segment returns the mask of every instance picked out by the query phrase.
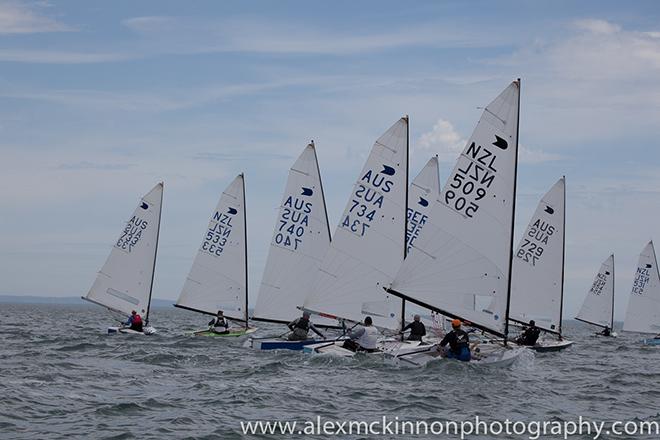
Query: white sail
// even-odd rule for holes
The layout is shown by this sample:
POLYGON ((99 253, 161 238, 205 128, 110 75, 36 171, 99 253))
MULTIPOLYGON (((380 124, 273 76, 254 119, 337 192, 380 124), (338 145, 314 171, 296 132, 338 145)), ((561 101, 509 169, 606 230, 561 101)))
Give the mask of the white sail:
POLYGON ((239 320, 247 320, 247 281, 246 277, 247 265, 244 184, 243 174, 239 174, 222 194, 216 208, 212 214, 202 242, 178 300, 176 306, 214 315, 221 309, 227 317, 239 320))
POLYGON ((512 281, 510 305, 510 318, 525 324, 534 319, 537 326, 543 329, 557 333, 561 332, 564 254, 565 186, 565 180, 563 176, 541 199, 532 218, 527 227, 514 254, 512 273, 512 281))
POLYGON ((660 276, 658 272, 657 260, 652 240, 646 246, 640 255, 638 265, 634 279, 624 323, 623 330, 628 332, 649 333, 655 334, 660 333, 660 276))
POLYGON ((376 326, 388 328, 398 328, 401 305, 401 300, 384 294, 383 286, 388 286, 404 258, 407 180, 408 150, 408 118, 402 118, 377 140, 355 184, 328 251, 320 267, 310 296, 305 299, 304 308, 336 317, 359 322, 366 316, 371 316, 376 326))
MULTIPOLYGON (((253 319, 258 319, 288 322, 299 316, 300 312, 297 307, 301 306, 312 287, 320 265, 330 245, 330 233, 324 196, 314 143, 308 145, 291 168, 277 218, 255 309, 253 319)), ((336 325, 337 321, 320 318, 315 318, 313 323, 324 325, 336 325)))
POLYGON ((495 333, 504 334, 508 291, 517 157, 517 137, 519 98, 519 82, 515 81, 487 106, 441 193, 441 197, 435 205, 429 218, 392 284, 392 290, 423 306, 429 306, 446 315, 458 316, 495 333))
POLYGON ((156 258, 161 212, 163 192, 163 183, 159 183, 141 199, 138 205, 123 229, 111 252, 90 290, 84 298, 113 310, 128 314, 133 310, 143 315, 146 321, 148 316, 156 258))
POLYGON ((603 262, 593 281, 592 285, 576 318, 581 321, 600 326, 612 329, 613 321, 614 277, 614 255, 612 254, 603 262))
POLYGON ((410 184, 408 198, 407 223, 407 229, 406 240, 408 253, 414 244, 425 225, 428 220, 430 213, 440 194, 439 170, 438 157, 434 155, 410 184))

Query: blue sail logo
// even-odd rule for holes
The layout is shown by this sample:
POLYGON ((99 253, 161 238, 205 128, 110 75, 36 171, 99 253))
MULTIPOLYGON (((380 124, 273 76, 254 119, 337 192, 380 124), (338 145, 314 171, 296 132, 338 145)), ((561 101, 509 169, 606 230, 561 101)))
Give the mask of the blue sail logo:
POLYGON ((419 200, 418 204, 424 207, 427 207, 429 204, 429 202, 425 199, 420 196, 420 200, 419 200))
POLYGON ((231 207, 228 208, 228 212, 230 215, 234 215, 237 214, 237 210, 231 207))
POLYGON ((313 195, 313 190, 309 188, 303 187, 302 186, 302 191, 301 195, 305 196, 309 196, 313 195))
POLYGON ((147 203, 143 202, 142 203, 140 207, 145 210, 146 210, 150 207, 149 206, 147 203))
POLYGON ((380 172, 382 173, 389 176, 393 176, 395 173, 395 169, 392 167, 385 165, 383 165, 383 170, 380 172))
POLYGON ((551 214, 551 215, 555 213, 554 209, 549 206, 546 205, 545 212, 551 214))

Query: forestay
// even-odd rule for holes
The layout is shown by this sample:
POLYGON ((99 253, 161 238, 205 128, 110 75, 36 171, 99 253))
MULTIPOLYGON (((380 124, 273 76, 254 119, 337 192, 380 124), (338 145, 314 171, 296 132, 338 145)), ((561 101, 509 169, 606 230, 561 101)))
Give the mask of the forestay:
POLYGON ((517 154, 517 138, 519 95, 519 82, 515 81, 487 106, 441 193, 441 197, 434 206, 428 221, 395 278, 391 291, 421 305, 451 316, 458 316, 494 333, 504 335, 506 326, 506 314, 511 254, 517 154))
POLYGON ((163 193, 163 183, 159 183, 141 199, 114 245, 108 258, 98 274, 93 286, 84 298, 90 301, 125 314, 129 314, 134 310, 144 315, 146 321, 148 317, 158 241, 163 193))
POLYGON ((377 140, 355 184, 328 251, 319 269, 312 293, 303 304, 305 309, 353 321, 360 321, 367 316, 371 316, 376 326, 394 329, 399 327, 398 315, 401 308, 401 300, 385 294, 383 287, 389 285, 404 257, 407 182, 408 178, 408 118, 402 118, 377 140))
POLYGON ((434 156, 428 161, 424 167, 411 183, 409 188, 407 216, 407 228, 406 241, 409 252, 427 221, 433 206, 436 202, 440 194, 439 170, 438 157, 434 156))
POLYGON ((576 318, 581 321, 591 324, 612 329, 613 323, 614 279, 614 255, 612 254, 603 262, 593 281, 592 285, 576 318))
MULTIPOLYGON (((290 169, 273 234, 253 319, 289 322, 301 314, 297 307, 302 305, 306 296, 310 291, 322 260, 330 245, 330 233, 322 185, 315 148, 312 142, 305 149, 290 169)), ((314 319, 314 324, 336 325, 336 321, 314 319)))
POLYGON ((646 246, 640 255, 637 269, 635 274, 623 328, 624 331, 655 334, 660 333, 660 277, 658 271, 657 260, 652 240, 646 246))
POLYGON ((221 309, 228 318, 247 321, 247 281, 246 276, 247 266, 244 189, 244 176, 240 173, 222 194, 216 208, 212 214, 202 242, 178 300, 176 306, 214 315, 221 309))
POLYGON ((543 197, 539 203, 529 224, 526 229, 514 254, 512 273, 512 282, 510 318, 523 323, 534 320, 539 328, 557 333, 561 333, 565 228, 565 180, 562 176, 543 197))

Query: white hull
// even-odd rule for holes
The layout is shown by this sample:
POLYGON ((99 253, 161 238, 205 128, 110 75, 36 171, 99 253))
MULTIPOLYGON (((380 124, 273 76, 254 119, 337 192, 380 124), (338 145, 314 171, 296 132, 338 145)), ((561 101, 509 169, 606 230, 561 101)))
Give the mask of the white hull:
POLYGON ((569 347, 575 343, 573 341, 565 340, 542 340, 537 342, 538 343, 533 346, 526 347, 535 351, 540 352, 553 352, 560 351, 569 347))
POLYGON ((303 349, 303 353, 316 354, 321 354, 332 355, 342 357, 354 357, 357 353, 366 354, 382 354, 386 356, 393 357, 401 353, 406 353, 420 346, 420 341, 399 341, 389 339, 378 342, 377 350, 373 352, 356 352, 343 348, 343 340, 306 345, 303 349))
POLYGON ((142 332, 134 331, 129 328, 119 327, 108 327, 107 332, 109 335, 120 334, 143 335, 151 335, 157 333, 157 331, 154 327, 148 326, 144 327, 142 332))
MULTIPOLYGON (((480 344, 472 350, 472 359, 468 362, 461 362, 473 365, 483 365, 497 367, 507 367, 511 365, 518 359, 525 349, 520 347, 504 347, 498 344, 480 344)), ((396 362, 413 366, 425 366, 432 361, 444 359, 438 349, 438 345, 435 344, 427 346, 422 346, 403 352, 392 358, 396 362)), ((453 359, 445 359, 448 361, 456 361, 453 359)))

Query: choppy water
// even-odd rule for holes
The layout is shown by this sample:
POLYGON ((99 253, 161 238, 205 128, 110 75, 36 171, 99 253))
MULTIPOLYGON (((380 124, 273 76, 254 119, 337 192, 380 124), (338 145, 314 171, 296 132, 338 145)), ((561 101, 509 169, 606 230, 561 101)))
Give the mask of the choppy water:
MULTIPOLYGON (((308 356, 297 352, 258 352, 242 347, 244 339, 200 338, 184 336, 182 332, 203 326, 208 319, 183 310, 154 309, 151 321, 160 334, 150 337, 106 336, 105 328, 113 323, 110 315, 99 307, 0 304, 0 439, 28 438, 49 439, 71 438, 140 439, 184 438, 217 439, 241 438, 240 420, 313 420, 318 414, 325 419, 374 420, 384 415, 401 419, 426 420, 467 419, 475 415, 490 419, 545 420, 574 420, 579 415, 598 420, 660 420, 660 348, 641 347, 631 335, 614 339, 590 338, 590 328, 568 322, 566 332, 577 345, 561 353, 528 355, 508 369, 491 369, 444 361, 417 370, 388 364, 377 358, 344 359, 308 356)), ((278 334, 282 328, 262 323, 259 334, 278 334)))

